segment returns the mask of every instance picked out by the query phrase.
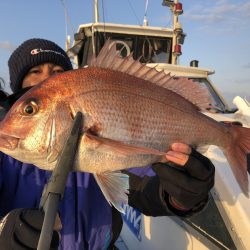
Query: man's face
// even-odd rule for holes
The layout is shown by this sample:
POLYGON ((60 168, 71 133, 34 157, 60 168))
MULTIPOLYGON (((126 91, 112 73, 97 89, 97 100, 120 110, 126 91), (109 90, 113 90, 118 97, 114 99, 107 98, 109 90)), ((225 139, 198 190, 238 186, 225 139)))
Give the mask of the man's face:
POLYGON ((22 84, 22 88, 23 88, 36 85, 46 79, 55 74, 56 74, 64 72, 64 69, 60 66, 50 63, 46 63, 34 67, 30 69, 26 76, 24 78, 22 84))

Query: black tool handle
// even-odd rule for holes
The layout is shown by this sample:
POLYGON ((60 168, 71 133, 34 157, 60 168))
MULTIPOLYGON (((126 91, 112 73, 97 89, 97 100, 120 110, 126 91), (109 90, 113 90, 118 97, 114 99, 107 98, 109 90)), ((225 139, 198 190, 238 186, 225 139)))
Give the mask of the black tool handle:
POLYGON ((74 163, 76 151, 77 151, 79 138, 81 130, 83 123, 83 119, 82 115, 79 111, 75 116, 72 127, 71 132, 62 150, 54 170, 47 184, 44 188, 40 203, 40 207, 45 213, 42 229, 38 244, 38 250, 49 250, 54 226, 59 202, 63 197, 65 187, 68 174, 72 169, 74 163))
POLYGON ((37 249, 40 250, 49 250, 50 248, 51 241, 57 213, 59 201, 60 201, 60 195, 52 193, 50 193, 47 199, 44 209, 45 214, 41 232, 39 240, 37 249))

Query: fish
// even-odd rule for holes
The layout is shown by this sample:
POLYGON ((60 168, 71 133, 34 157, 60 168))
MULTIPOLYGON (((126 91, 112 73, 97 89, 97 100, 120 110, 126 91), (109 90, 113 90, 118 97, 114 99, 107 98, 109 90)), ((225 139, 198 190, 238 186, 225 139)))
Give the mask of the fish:
POLYGON ((158 162, 166 162, 166 154, 173 142, 179 142, 187 144, 193 147, 205 145, 216 145, 223 151, 244 194, 248 195, 247 155, 250 151, 250 132, 249 128, 225 125, 205 115, 203 111, 211 107, 211 98, 207 89, 199 84, 184 77, 177 78, 171 76, 169 72, 161 71, 140 63, 139 59, 134 60, 132 53, 124 58, 109 40, 103 47, 97 57, 93 57, 88 67, 76 69, 53 76, 33 87, 17 100, 0 123, 0 150, 20 161, 33 164, 39 168, 52 171, 55 166, 66 139, 69 134, 73 119, 77 112, 81 112, 84 117, 84 123, 82 127, 79 145, 75 159, 73 171, 89 172, 93 174, 105 197, 110 204, 116 207, 119 211, 123 211, 122 204, 127 203, 128 198, 129 180, 127 175, 120 170, 136 167, 143 167, 158 162))

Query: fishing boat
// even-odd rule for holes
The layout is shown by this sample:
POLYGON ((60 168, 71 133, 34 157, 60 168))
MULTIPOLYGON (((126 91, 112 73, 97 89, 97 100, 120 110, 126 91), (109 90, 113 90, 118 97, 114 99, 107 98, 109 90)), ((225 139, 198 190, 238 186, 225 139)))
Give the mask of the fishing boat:
MULTIPOLYGON (((124 223, 119 244, 120 249, 138 250, 167 249, 173 250, 188 249, 202 250, 207 249, 250 249, 250 241, 248 237, 250 233, 250 200, 243 195, 234 177, 227 161, 220 150, 213 145, 203 149, 203 153, 210 158, 216 167, 215 185, 211 192, 211 199, 206 209, 199 214, 189 219, 183 219, 175 217, 149 217, 142 214, 134 208, 125 206, 126 213, 123 217, 124 223)), ((151 67, 168 72, 175 77, 187 77, 201 84, 209 90, 212 100, 212 108, 205 114, 221 122, 234 123, 249 127, 250 104, 238 96, 233 100, 238 109, 232 109, 219 92, 209 77, 215 71, 198 67, 198 61, 194 60, 190 62, 190 66, 183 66, 179 64, 179 57, 183 54, 181 49, 186 37, 179 19, 183 12, 183 5, 177 0, 163 0, 162 6, 169 8, 173 15, 173 25, 169 28, 149 26, 146 17, 143 25, 129 25, 99 22, 98 1, 94 0, 95 18, 94 23, 80 24, 71 47, 67 43, 67 53, 74 61, 77 67, 86 67, 90 61, 91 57, 98 54, 107 39, 116 45, 116 49, 120 51, 120 55, 124 57, 133 52, 133 58, 137 59, 151 67)))

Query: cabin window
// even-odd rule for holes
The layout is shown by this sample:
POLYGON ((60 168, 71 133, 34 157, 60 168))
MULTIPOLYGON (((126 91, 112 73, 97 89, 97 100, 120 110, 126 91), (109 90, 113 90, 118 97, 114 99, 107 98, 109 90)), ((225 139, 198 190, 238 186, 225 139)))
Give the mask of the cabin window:
POLYGON ((93 46, 95 49, 97 55, 107 39, 116 42, 116 46, 117 50, 121 50, 121 55, 124 57, 132 52, 135 60, 139 59, 141 63, 171 63, 172 45, 172 38, 166 37, 158 37, 142 35, 124 34, 112 33, 94 32, 94 39, 90 36, 85 36, 79 40, 82 42, 78 44, 78 48, 71 48, 71 52, 72 52, 77 56, 78 62, 78 67, 83 67, 88 64, 90 59, 93 54, 93 46), (93 40, 94 41, 94 47, 93 45, 93 40))

